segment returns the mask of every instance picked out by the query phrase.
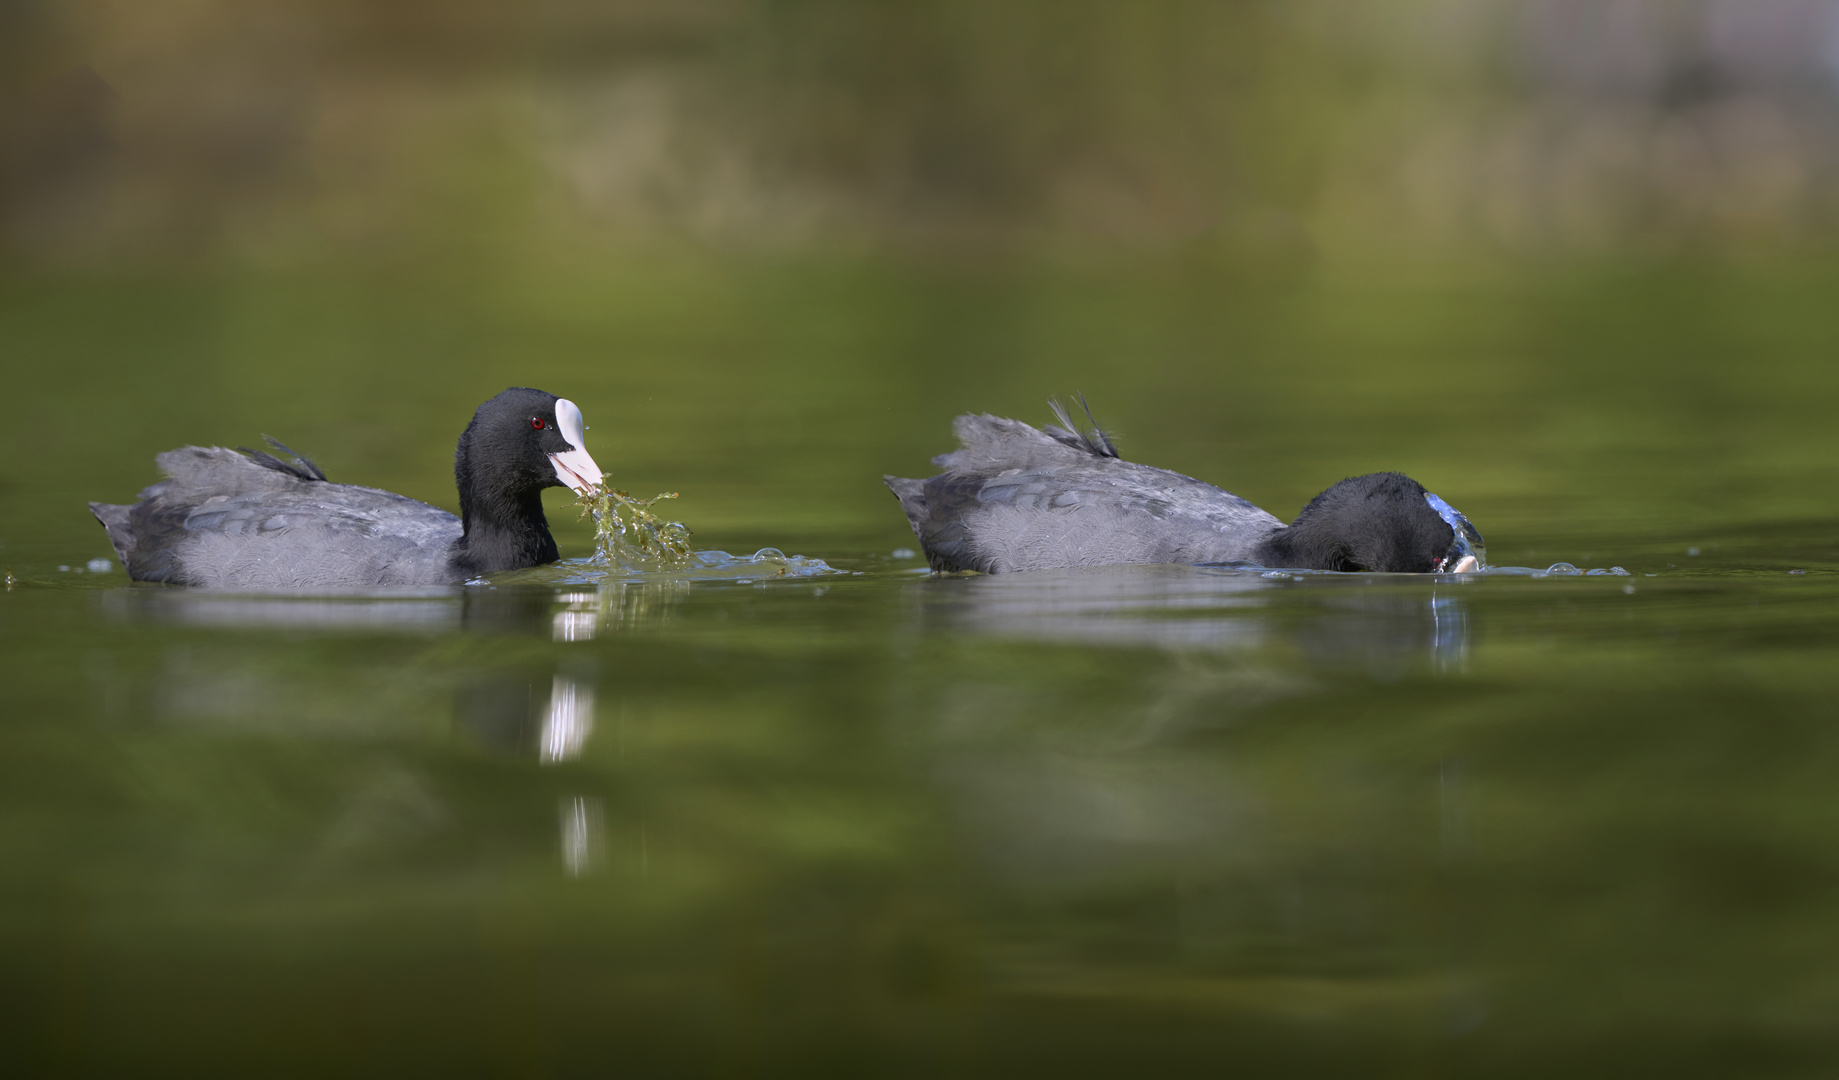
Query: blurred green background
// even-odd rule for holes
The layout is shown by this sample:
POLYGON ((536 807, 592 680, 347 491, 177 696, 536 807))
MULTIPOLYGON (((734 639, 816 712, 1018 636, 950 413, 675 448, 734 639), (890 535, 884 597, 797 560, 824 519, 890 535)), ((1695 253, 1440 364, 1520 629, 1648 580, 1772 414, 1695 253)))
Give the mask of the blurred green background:
MULTIPOLYGON (((29 1075, 788 1075, 1349 1075, 1831 1075, 1835 1002, 1834 570, 1839 568, 1839 0, 1137 0, 246 0, 0 0, 0 618, 0 1004, 29 1075), (284 439, 342 479, 453 506, 452 444, 476 403, 513 383, 576 399, 609 479, 640 496, 671 490, 700 547, 797 551, 858 574, 817 583, 514 585, 346 607, 127 587, 85 500, 127 501, 170 446, 284 439), (882 474, 923 475, 964 410, 1045 420, 1044 398, 1084 390, 1128 457, 1218 482, 1285 518, 1339 477, 1399 468, 1470 515, 1499 565, 1626 567, 1633 577, 1283 583, 1174 569, 927 581, 882 474)), ((586 555, 592 533, 551 498, 564 556, 586 555)))
POLYGON ((327 260, 610 258, 657 245, 733 255, 806 249, 925 253, 968 260, 1155 253, 1246 264, 1260 280, 1360 257, 1391 263, 1433 255, 1808 250, 1834 227, 1836 17, 1826 0, 1396 0, 1387 4, 894 0, 875 4, 807 0, 545 0, 539 3, 266 0, 129 5, 78 0, 10 0, 5 9, 5 246, 16 257, 83 266, 232 260, 271 268, 327 260))
MULTIPOLYGON (((260 429, 322 456, 335 475, 449 502, 446 451, 471 406, 506 384, 536 384, 582 401, 615 478, 630 489, 686 489, 683 514, 726 544, 753 530, 885 543, 900 531, 872 477, 923 470, 959 411, 1039 416, 1045 395, 1083 389, 1136 457, 1220 481, 1287 518, 1312 493, 1352 471, 1398 467, 1489 519, 1654 517, 1687 496, 1719 518, 1803 520, 1830 504, 1837 445, 1819 418, 1834 389, 1825 298, 1839 277, 1830 242, 1839 221, 1839 8, 1822 0, 1586 3, 1575 0, 1396 0, 1390 4, 770 1, 120 3, 12 0, 0 9, 0 245, 9 389, 23 408, 66 415, 79 384, 87 425, 133 436, 134 468, 111 439, 58 448, 121 499, 151 453, 182 441, 249 442, 260 429)), ((13 459, 36 459, 45 437, 15 426, 13 459)))

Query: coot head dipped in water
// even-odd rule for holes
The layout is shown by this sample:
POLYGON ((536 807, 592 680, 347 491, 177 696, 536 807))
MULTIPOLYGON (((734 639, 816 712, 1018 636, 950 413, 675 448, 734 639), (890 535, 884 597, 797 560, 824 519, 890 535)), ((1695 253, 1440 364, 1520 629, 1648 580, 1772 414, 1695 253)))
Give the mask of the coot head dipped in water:
POLYGON ((924 480, 887 477, 934 570, 999 572, 1122 564, 1249 562, 1272 568, 1428 573, 1484 570, 1485 550, 1480 534, 1464 516, 1405 475, 1381 472, 1343 480, 1314 498, 1289 526, 1236 494, 1178 473, 1124 461, 1101 428, 1079 431, 1064 408, 1054 403, 1061 426, 1036 427, 991 415, 962 415, 953 423, 961 448, 933 460, 944 472, 924 480))

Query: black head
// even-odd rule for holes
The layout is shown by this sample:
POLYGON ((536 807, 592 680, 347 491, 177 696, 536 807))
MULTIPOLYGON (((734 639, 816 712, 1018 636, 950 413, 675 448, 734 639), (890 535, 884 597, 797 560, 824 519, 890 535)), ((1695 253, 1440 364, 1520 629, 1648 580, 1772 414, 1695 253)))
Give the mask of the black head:
POLYGON ((1420 573, 1480 569, 1486 564, 1480 534, 1458 513, 1408 477, 1397 473, 1375 473, 1343 480, 1312 499, 1289 528, 1278 531, 1260 550, 1260 561, 1272 566, 1346 571, 1411 572, 1420 573))
POLYGON ((468 574, 534 566, 557 559, 557 549, 543 513, 540 494, 545 487, 564 486, 583 492, 601 483, 602 473, 584 448, 584 426, 580 411, 573 403, 539 390, 511 387, 479 406, 457 445, 455 469, 464 532, 452 555, 455 570, 468 574))
POLYGON ((472 501, 522 501, 549 487, 564 486, 580 491, 599 483, 603 475, 584 447, 584 426, 579 408, 569 401, 535 388, 509 388, 479 406, 460 440, 456 453, 456 477, 464 513, 472 501))

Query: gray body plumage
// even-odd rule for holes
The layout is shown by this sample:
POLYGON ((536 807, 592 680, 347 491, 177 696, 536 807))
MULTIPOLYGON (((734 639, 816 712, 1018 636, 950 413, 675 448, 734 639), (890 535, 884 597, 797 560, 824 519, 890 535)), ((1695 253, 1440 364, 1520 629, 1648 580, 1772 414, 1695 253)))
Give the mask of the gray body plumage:
POLYGON ((450 564, 454 546, 462 535, 461 519, 436 507, 383 490, 326 482, 268 466, 231 449, 188 446, 158 455, 156 461, 168 478, 145 489, 134 506, 90 504, 134 579, 207 587, 263 589, 450 584, 466 578, 450 564))
POLYGON ((935 570, 978 570, 990 573, 1098 565, 1251 561, 1254 550, 1285 524, 1246 500, 1207 483, 1180 474, 1119 459, 1102 431, 1081 436, 1061 413, 1066 428, 1037 429, 1023 422, 985 414, 959 416, 953 424, 961 448, 933 460, 944 472, 925 480, 887 477, 935 570))

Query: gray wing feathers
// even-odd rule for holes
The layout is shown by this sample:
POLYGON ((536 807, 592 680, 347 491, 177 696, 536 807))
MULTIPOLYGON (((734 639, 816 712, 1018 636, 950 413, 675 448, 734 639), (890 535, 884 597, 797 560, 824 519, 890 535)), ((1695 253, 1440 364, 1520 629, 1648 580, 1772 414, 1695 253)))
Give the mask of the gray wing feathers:
POLYGON ((887 478, 935 569, 973 569, 996 572, 1092 565, 1242 561, 1282 523, 1250 502, 1214 486, 1174 472, 1120 460, 1102 435, 1061 439, 1019 421, 987 415, 965 415, 953 424, 962 447, 933 460, 946 471, 925 481, 887 478))
POLYGON ((237 451, 222 447, 187 446, 156 455, 156 463, 168 479, 147 488, 140 494, 143 500, 156 497, 182 498, 197 493, 222 495, 287 490, 299 483, 297 478, 280 471, 264 467, 237 451))
POLYGON ((1092 462, 1092 455, 1087 451, 1064 443, 1023 422, 986 414, 967 414, 957 417, 952 427, 961 445, 959 449, 934 458, 932 464, 949 471, 963 473, 994 472, 1010 469, 1030 469, 1092 462))
POLYGON ((973 536, 978 565, 996 571, 1095 565, 1217 562, 1246 559, 1254 547, 1282 523, 1242 498, 1181 474, 1113 459, 1069 469, 1033 470, 989 478, 981 483, 976 506, 964 508, 963 530, 973 536))

